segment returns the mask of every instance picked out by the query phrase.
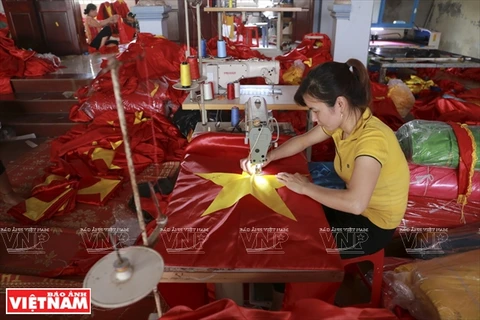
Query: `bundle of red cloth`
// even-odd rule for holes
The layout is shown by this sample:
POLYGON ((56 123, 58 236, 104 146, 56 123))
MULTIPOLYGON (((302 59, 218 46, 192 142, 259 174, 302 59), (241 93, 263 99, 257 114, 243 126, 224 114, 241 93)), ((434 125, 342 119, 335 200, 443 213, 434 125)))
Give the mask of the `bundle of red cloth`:
MULTIPOLYGON (((34 224, 57 215, 61 215, 70 212, 75 206, 75 202, 79 202, 96 205, 101 205, 110 199, 121 186, 123 181, 129 178, 122 134, 116 111, 104 112, 89 125, 78 125, 62 136, 52 142, 51 159, 53 165, 45 170, 46 174, 37 181, 30 198, 7 211, 18 220, 27 224, 34 224)), ((142 112, 126 115, 132 155, 136 171, 140 172, 152 163, 160 163, 164 161, 179 161, 183 158, 183 154, 186 141, 181 135, 178 129, 166 118, 157 114, 146 116, 142 112)))
POLYGON ((51 56, 57 59, 47 59, 37 56, 35 51, 21 49, 16 47, 13 39, 8 37, 8 29, 1 29, 0 36, 0 94, 9 94, 13 92, 10 82, 10 78, 15 77, 26 77, 41 76, 56 71, 60 66, 53 61, 59 62, 60 60, 56 57, 51 56))

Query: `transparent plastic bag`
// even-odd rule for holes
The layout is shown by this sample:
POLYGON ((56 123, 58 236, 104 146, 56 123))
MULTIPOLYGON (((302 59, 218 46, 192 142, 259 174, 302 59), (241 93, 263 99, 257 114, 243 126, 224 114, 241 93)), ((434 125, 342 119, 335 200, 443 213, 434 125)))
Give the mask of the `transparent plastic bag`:
MULTIPOLYGON (((457 168, 459 163, 459 150, 456 136, 452 128, 448 123, 436 121, 414 120, 405 124, 396 131, 397 138, 408 160, 415 164, 424 165, 441 166, 453 168, 457 168)), ((469 126, 477 146, 480 145, 480 126, 469 126)), ((475 165, 475 170, 480 170, 480 148, 476 147, 477 161, 475 165)))
POLYGON ((398 306, 408 310, 411 315, 419 320, 480 319, 480 306, 478 302, 480 298, 480 267, 479 263, 480 249, 436 258, 424 261, 416 261, 398 267, 393 271, 384 272, 385 292, 388 297, 385 301, 389 309, 398 306))
POLYGON ((282 77, 285 84, 292 85, 299 85, 301 82, 305 69, 305 64, 300 60, 295 60, 293 65, 284 73, 282 77))
MULTIPOLYGON (((456 200, 459 194, 458 177, 458 169, 433 166, 429 166, 409 164, 410 174, 410 179, 409 196, 423 196, 431 198, 447 200, 456 200)), ((480 202, 480 171, 474 172, 470 195, 468 197, 468 201, 473 201, 480 202)))
POLYGON ((398 112, 403 118, 407 116, 415 103, 415 98, 410 89, 402 80, 398 79, 390 79, 388 83, 388 97, 390 97, 394 103, 398 112))
POLYGON ((480 220, 480 202, 469 201, 466 205, 459 204, 456 200, 445 200, 425 197, 425 196, 410 196, 409 197, 406 211, 400 227, 409 228, 422 228, 426 227, 447 228, 451 228, 475 222, 480 220))
POLYGON ((414 258, 426 260, 444 256, 473 250, 480 249, 480 221, 453 228, 436 228, 432 227, 428 228, 399 228, 400 236, 408 254, 414 258))

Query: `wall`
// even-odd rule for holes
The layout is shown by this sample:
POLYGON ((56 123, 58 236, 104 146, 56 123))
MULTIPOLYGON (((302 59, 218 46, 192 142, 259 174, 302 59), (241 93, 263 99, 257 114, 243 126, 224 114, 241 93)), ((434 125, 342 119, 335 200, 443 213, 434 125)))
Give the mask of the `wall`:
POLYGON ((476 0, 463 0, 459 1, 445 0, 436 0, 434 3, 434 9, 431 17, 425 28, 441 32, 441 40, 439 49, 473 57, 480 58, 480 1, 476 0))
POLYGON ((330 15, 331 13, 328 9, 329 6, 333 5, 334 1, 335 0, 322 0, 322 7, 320 21, 320 32, 332 38, 333 32, 333 26, 334 20, 332 16, 330 15))
POLYGON ((2 2, 0 0, 0 12, 3 13, 4 13, 4 10, 2 2))

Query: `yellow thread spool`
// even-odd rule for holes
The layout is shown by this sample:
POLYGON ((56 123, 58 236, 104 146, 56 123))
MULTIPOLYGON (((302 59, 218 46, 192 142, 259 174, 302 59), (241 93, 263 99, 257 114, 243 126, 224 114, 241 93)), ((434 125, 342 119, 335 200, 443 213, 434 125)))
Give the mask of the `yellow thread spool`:
POLYGON ((182 87, 184 88, 188 88, 191 86, 191 82, 190 65, 186 62, 182 62, 180 66, 180 82, 182 87))

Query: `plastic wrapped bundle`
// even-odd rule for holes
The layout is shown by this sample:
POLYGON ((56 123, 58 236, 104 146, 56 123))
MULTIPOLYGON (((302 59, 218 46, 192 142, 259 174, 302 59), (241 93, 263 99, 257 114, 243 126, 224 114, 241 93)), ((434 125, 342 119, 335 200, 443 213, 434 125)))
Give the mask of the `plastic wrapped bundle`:
POLYGON ((480 249, 446 256, 425 261, 418 261, 397 267, 393 272, 385 272, 384 279, 389 292, 392 298, 388 307, 391 308, 396 305, 408 310, 412 316, 419 320, 476 319, 480 319, 480 275, 480 267, 479 263, 480 249))
MULTIPOLYGON (((410 182, 409 195, 414 196, 422 196, 439 199, 448 200, 457 199, 459 194, 458 189, 458 174, 456 169, 441 167, 416 165, 414 164, 409 164, 410 172, 410 182)), ((471 187, 472 191, 468 198, 469 201, 473 201, 480 202, 480 172, 476 171, 473 176, 473 179, 471 187)))
POLYGON ((400 227, 411 228, 417 227, 421 228, 426 227, 433 227, 444 228, 460 226, 478 221, 480 221, 480 202, 476 202, 470 201, 464 206, 455 200, 445 200, 425 197, 423 196, 409 196, 408 203, 404 218, 400 227))
POLYGON ((388 89, 389 87, 388 95, 393 101, 399 114, 404 118, 407 116, 415 103, 415 98, 412 93, 410 89, 402 80, 398 79, 390 79, 388 83, 388 89))
MULTIPOLYGON (((399 128, 396 134, 402 148, 407 158, 413 163, 422 165, 441 166, 453 168, 457 168, 459 163, 459 149, 456 136, 451 126, 447 123, 435 121, 414 120, 405 124, 399 128)), ((469 129, 472 134, 477 146, 480 144, 480 126, 468 126, 469 129)), ((476 147, 476 157, 475 170, 480 170, 480 148, 476 147)))
POLYGON ((404 229, 400 228, 400 236, 408 254, 415 258, 426 260, 434 258, 473 250, 480 249, 480 221, 454 228, 420 228, 404 229))

